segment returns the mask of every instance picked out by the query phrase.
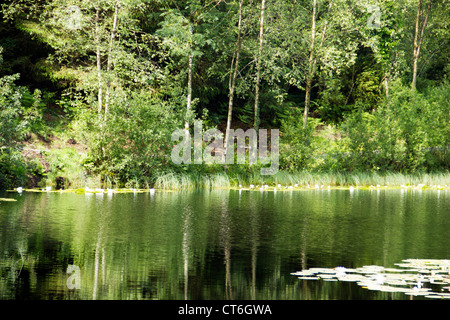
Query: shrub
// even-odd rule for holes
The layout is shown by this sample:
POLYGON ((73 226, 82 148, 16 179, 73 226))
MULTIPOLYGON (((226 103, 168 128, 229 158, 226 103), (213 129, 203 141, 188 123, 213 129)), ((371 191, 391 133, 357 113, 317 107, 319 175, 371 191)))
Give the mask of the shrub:
POLYGON ((170 170, 171 162, 170 156, 173 144, 171 140, 171 135, 174 129, 181 127, 181 114, 176 107, 169 102, 150 97, 147 93, 133 93, 131 97, 116 96, 114 102, 105 120, 91 120, 99 118, 91 111, 87 111, 86 120, 82 129, 84 137, 88 145, 88 153, 84 163, 87 169, 93 173, 98 174, 105 180, 112 181, 117 184, 129 182, 128 186, 138 187, 147 185, 154 181, 155 173, 166 170, 170 170))
POLYGON ((20 152, 22 147, 21 143, 25 135, 33 124, 34 117, 33 112, 39 98, 38 92, 32 97, 26 88, 15 85, 15 81, 19 78, 18 74, 0 78, 0 174, 0 190, 26 184, 27 166, 20 152), (30 108, 24 108, 26 98, 35 99, 30 108))
POLYGON ((317 125, 321 123, 316 119, 309 119, 307 128, 303 129, 302 120, 302 115, 299 108, 289 111, 288 114, 281 120, 280 137, 280 145, 279 149, 280 157, 279 161, 281 170, 286 170, 290 172, 295 172, 301 169, 308 167, 315 145, 311 143, 314 139, 313 134, 317 125))
POLYGON ((441 86, 435 87, 424 93, 413 92, 410 88, 397 84, 391 88, 391 98, 383 103, 371 112, 366 111, 366 107, 362 104, 354 113, 348 114, 343 122, 339 127, 323 124, 318 119, 310 118, 307 129, 303 131, 300 108, 294 111, 282 120, 280 151, 280 169, 292 172, 298 172, 304 170, 328 172, 333 171, 355 172, 362 171, 392 171, 409 173, 419 171, 449 169, 450 159, 450 119, 449 106, 450 96, 447 80, 441 86))
POLYGON ((85 169, 82 165, 83 158, 74 148, 63 148, 61 149, 56 149, 50 150, 47 154, 47 159, 50 171, 47 175, 48 180, 47 183, 54 184, 56 188, 81 187, 85 186, 85 169))
POLYGON ((448 152, 450 129, 449 100, 448 86, 445 84, 433 90, 427 94, 412 92, 408 87, 396 86, 391 99, 377 108, 373 113, 360 111, 348 117, 342 127, 348 138, 351 156, 347 164, 351 169, 382 169, 409 172, 426 169, 448 168, 448 152))

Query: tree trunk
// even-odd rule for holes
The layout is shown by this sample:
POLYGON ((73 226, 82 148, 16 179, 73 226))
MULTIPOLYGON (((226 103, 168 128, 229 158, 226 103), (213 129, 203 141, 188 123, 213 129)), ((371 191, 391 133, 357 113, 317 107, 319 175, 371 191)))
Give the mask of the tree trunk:
POLYGON ((111 82, 110 75, 112 60, 112 55, 113 45, 117 29, 118 15, 118 4, 116 1, 115 6, 115 10, 114 14, 113 27, 111 33, 109 47, 107 62, 107 70, 106 68, 107 74, 106 88, 105 101, 105 120, 109 109, 111 82))
POLYGON ((386 99, 389 99, 389 71, 387 71, 385 72, 384 83, 386 99))
POLYGON ((312 80, 310 76, 308 74, 308 78, 306 79, 305 98, 305 105, 303 119, 303 129, 306 129, 307 125, 309 108, 310 104, 311 86, 312 80))
POLYGON ((305 95, 305 103, 303 119, 303 129, 307 129, 307 124, 309 108, 310 104, 310 99, 312 80, 314 73, 315 64, 314 61, 315 40, 316 34, 316 13, 317 1, 315 0, 313 2, 312 24, 311 31, 311 40, 308 71, 306 82, 305 95))
POLYGON ((101 67, 101 60, 100 45, 100 41, 99 20, 99 13, 100 9, 98 8, 97 7, 96 14, 95 22, 96 44, 97 47, 96 50, 97 74, 98 82, 98 112, 99 117, 100 119, 101 115, 103 100, 103 88, 102 84, 101 67))
POLYGON ((227 123, 225 141, 225 155, 227 152, 228 143, 229 135, 229 131, 231 128, 232 114, 234 93, 235 89, 236 81, 238 70, 240 57, 241 43, 241 34, 242 14, 242 10, 243 0, 239 1, 238 26, 238 34, 235 51, 232 61, 231 66, 230 78, 229 85, 229 103, 228 108, 227 123))
MULTIPOLYGON (((308 71, 306 82, 305 95, 305 106, 303 120, 303 129, 306 129, 310 104, 310 98, 313 80, 315 75, 315 71, 317 62, 317 58, 315 54, 316 46, 315 42, 316 34, 316 20, 317 2, 318 1, 314 0, 313 4, 312 27, 310 51, 308 71)), ((328 25, 328 19, 325 23, 323 28, 321 40, 319 44, 319 49, 323 46, 328 25)), ((332 10, 331 9, 333 3, 331 0, 328 10, 332 10)))
POLYGON ((427 7, 427 11, 425 15, 424 21, 422 23, 421 30, 419 36, 419 28, 422 6, 422 0, 419 0, 418 8, 417 13, 415 24, 414 42, 413 57, 413 68, 412 73, 413 73, 411 86, 412 90, 416 89, 417 74, 418 66, 418 61, 420 53, 421 46, 423 41, 424 33, 431 8, 431 0, 429 0, 427 7))
MULTIPOLYGON (((193 64, 192 45, 192 41, 190 49, 192 51, 189 53, 188 64, 188 81, 187 108, 186 112, 185 129, 186 141, 189 141, 189 116, 191 108, 192 96, 192 68, 193 64)), ((190 27, 190 28, 191 42, 193 33, 192 27, 190 27)))
POLYGON ((261 64, 263 44, 264 26, 264 18, 265 4, 265 0, 261 0, 261 9, 260 28, 259 41, 260 39, 259 46, 257 66, 257 75, 255 91, 254 120, 254 128, 258 133, 260 122, 260 118, 259 97, 259 93, 261 64))

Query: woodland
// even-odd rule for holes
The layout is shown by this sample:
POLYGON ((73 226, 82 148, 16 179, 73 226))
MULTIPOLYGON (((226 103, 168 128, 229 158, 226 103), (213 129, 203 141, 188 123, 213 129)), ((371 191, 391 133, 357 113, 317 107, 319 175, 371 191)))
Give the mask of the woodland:
MULTIPOLYGON (((209 178, 212 185, 234 185, 253 182, 259 175, 261 164, 222 165, 218 164, 174 164, 170 157, 174 143, 171 139, 172 131, 181 128, 192 132, 194 120, 202 121, 203 129, 280 129, 279 174, 286 176, 302 173, 334 176, 402 174, 409 175, 437 173, 447 175, 450 167, 450 137, 449 42, 450 2, 446 0, 180 0, 55 0, 47 1, 7 0, 1 5, 0 42, 0 189, 30 187, 80 188, 86 186, 144 188, 161 186, 172 178, 180 185, 209 178)), ((272 183, 276 183, 276 177, 267 177, 272 183)))

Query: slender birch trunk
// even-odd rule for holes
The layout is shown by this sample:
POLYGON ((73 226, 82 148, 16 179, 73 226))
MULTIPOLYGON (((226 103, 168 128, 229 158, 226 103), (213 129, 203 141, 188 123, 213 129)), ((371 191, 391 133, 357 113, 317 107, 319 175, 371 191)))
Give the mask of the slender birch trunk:
POLYGON ((389 71, 387 71, 385 72, 384 83, 386 99, 389 99, 389 71))
POLYGON ((314 52, 315 48, 316 26, 316 12, 317 2, 318 1, 314 0, 313 3, 312 25, 311 32, 311 39, 310 50, 308 72, 306 81, 305 96, 305 103, 303 119, 303 129, 306 129, 307 125, 308 115, 310 103, 310 98, 312 82, 312 79, 314 75, 314 52))
MULTIPOLYGON (((315 54, 316 48, 316 22, 317 2, 318 1, 314 0, 313 4, 312 27, 310 51, 308 71, 306 82, 305 95, 305 106, 303 120, 303 129, 306 129, 310 104, 310 99, 312 87, 312 82, 314 78, 317 61, 317 57, 315 54)), ((324 47, 323 46, 328 25, 328 19, 324 25, 320 42, 318 46, 320 48, 324 47)), ((331 9, 333 3, 331 0, 328 10, 332 10, 331 9)))
MULTIPOLYGON (((191 108, 192 96, 192 72, 193 64, 192 45, 192 41, 190 49, 192 51, 189 53, 188 64, 188 81, 187 108, 186 112, 185 129, 185 133, 186 141, 190 141, 189 138, 189 116, 191 108)), ((192 26, 190 28, 191 42, 193 33, 192 26)))
POLYGON ((254 116, 254 128, 258 133, 260 122, 260 117, 259 98, 259 94, 261 63, 263 46, 264 24, 264 22, 265 0, 261 0, 261 16, 260 21, 259 46, 257 66, 257 75, 255 91, 255 95, 254 116))
POLYGON ((417 13, 415 24, 414 42, 413 57, 413 76, 411 86, 412 90, 416 89, 417 74, 418 66, 418 61, 420 53, 421 46, 423 41, 424 33, 431 8, 431 0, 429 0, 427 7, 427 11, 425 15, 424 21, 422 23, 421 30, 419 36, 419 27, 422 8, 422 0, 419 0, 418 8, 417 13))
POLYGON ((114 41, 117 29, 118 17, 118 4, 116 1, 115 6, 115 10, 114 14, 113 25, 111 33, 108 53, 107 64, 107 70, 106 68, 107 76, 106 84, 105 105, 105 120, 109 110, 110 98, 111 83, 110 74, 112 62, 112 54, 114 41))
POLYGON ((103 100, 103 87, 102 83, 101 66, 100 40, 99 19, 99 13, 100 9, 98 7, 96 11, 95 23, 96 45, 96 57, 97 67, 98 89, 98 111, 99 119, 101 116, 103 100))
POLYGON ((238 24, 238 34, 235 51, 232 59, 230 76, 229 85, 229 101, 228 108, 227 123, 225 139, 225 155, 227 152, 229 135, 229 131, 231 128, 232 114, 234 93, 236 84, 236 80, 238 71, 240 56, 241 45, 242 11, 243 0, 239 0, 238 24))

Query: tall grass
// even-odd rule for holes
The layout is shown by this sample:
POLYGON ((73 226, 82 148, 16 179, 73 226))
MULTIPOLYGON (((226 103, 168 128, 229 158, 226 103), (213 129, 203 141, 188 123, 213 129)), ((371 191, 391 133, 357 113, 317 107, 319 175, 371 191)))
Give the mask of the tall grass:
POLYGON ((205 174, 193 173, 167 173, 158 177, 156 180, 154 187, 159 189, 172 190, 183 190, 204 189, 208 189, 229 188, 231 185, 229 177, 224 173, 205 174))
POLYGON ((258 170, 247 173, 214 173, 210 174, 192 173, 169 173, 157 178, 154 188, 173 190, 192 190, 197 188, 216 189, 242 186, 247 187, 250 185, 261 186, 266 184, 270 186, 280 185, 287 186, 298 184, 300 186, 328 185, 326 186, 366 186, 375 185, 390 186, 413 185, 424 184, 429 186, 438 185, 442 186, 446 185, 450 186, 450 173, 446 172, 442 173, 428 173, 404 174, 392 172, 382 173, 343 173, 339 172, 317 173, 305 171, 294 173, 280 171, 274 175, 269 176, 261 175, 258 170))
POLYGON ((358 185, 362 186, 377 185, 377 184, 382 185, 394 186, 423 184, 431 186, 432 185, 450 185, 450 173, 424 173, 406 174, 391 172, 385 173, 351 173, 343 176, 337 181, 336 185, 358 185))

